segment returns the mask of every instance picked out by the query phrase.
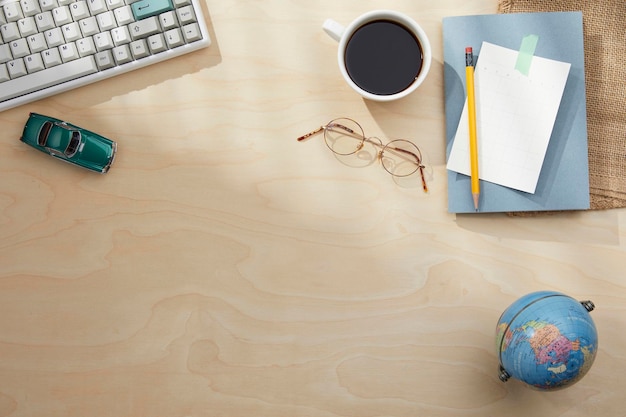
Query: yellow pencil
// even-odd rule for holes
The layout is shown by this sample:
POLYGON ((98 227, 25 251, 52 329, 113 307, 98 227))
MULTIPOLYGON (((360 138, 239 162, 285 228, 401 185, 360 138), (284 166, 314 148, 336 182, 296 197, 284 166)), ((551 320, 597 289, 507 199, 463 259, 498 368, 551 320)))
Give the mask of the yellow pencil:
POLYGON ((476 113, 475 102, 474 79, 473 48, 467 47, 465 51, 466 61, 466 76, 467 92, 468 110, 469 132, 470 158, 471 190, 475 210, 478 211, 480 191, 478 164, 477 134, 476 129, 476 113))

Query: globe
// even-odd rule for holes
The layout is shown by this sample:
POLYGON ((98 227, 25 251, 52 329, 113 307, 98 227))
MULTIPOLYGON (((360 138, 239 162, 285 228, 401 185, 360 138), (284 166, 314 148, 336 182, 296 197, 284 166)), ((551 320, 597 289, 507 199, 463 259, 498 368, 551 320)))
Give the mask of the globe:
POLYGON ((540 390, 554 390, 567 387, 581 379, 589 370, 596 356, 598 343, 597 330, 589 312, 593 310, 594 304, 590 301, 578 301, 562 293, 550 291, 541 291, 525 295, 509 306, 502 314, 498 321, 496 329, 496 345, 500 363, 500 379, 504 382, 512 377, 540 390))

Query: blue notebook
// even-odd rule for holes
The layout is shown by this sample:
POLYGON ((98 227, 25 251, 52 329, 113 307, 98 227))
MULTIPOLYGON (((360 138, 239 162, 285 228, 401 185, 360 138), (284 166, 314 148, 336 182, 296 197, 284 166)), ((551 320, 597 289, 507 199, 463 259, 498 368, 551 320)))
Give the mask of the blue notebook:
MULTIPOLYGON (((589 208, 589 183, 583 37, 581 12, 555 12, 447 17, 443 21, 446 134, 446 160, 450 154, 459 123, 468 123, 461 118, 466 96, 465 65, 465 47, 472 46, 476 60, 480 61, 480 52, 483 42, 518 51, 524 38, 534 34, 538 39, 533 56, 571 64, 560 103, 534 192, 527 192, 481 180, 479 212, 559 211, 564 210, 581 210, 589 208)), ((448 211, 454 213, 475 213, 471 192, 470 177, 448 169, 448 211)))

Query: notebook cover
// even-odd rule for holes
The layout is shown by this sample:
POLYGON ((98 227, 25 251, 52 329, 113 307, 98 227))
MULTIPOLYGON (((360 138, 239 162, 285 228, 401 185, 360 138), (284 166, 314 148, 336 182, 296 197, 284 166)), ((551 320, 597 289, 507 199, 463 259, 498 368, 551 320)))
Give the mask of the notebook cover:
MULTIPOLYGON (((571 63, 570 71, 534 195, 481 180, 479 212, 557 211, 562 210, 580 210, 589 208, 589 181, 583 40, 581 12, 552 12, 448 17, 443 19, 445 103, 446 121, 446 160, 449 155, 457 128, 464 104, 466 95, 465 76, 465 47, 473 46, 475 57, 480 57, 480 47, 484 41, 508 48, 518 50, 524 37, 531 34, 538 35, 539 39, 534 55, 546 58, 571 63)), ((468 176, 448 170, 448 211, 452 213, 475 213, 468 176)))

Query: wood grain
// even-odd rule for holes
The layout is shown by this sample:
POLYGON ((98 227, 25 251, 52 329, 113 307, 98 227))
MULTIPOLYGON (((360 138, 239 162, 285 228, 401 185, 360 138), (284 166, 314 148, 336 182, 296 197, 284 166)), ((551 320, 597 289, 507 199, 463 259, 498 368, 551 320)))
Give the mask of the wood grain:
POLYGON ((458 1, 341 2, 208 0, 204 10, 214 42, 209 49, 24 106, 0 113, 0 416, 323 416, 622 416, 624 408, 626 287, 624 283, 626 211, 617 210, 516 218, 503 215, 457 216, 446 213, 446 187, 441 20, 444 16, 496 12, 496 0, 458 1), (594 317, 600 336, 600 350, 590 373, 573 387, 554 393, 536 392, 515 381, 498 381, 494 331, 500 312, 521 295, 544 288, 595 301, 594 317), (414 17, 429 34, 435 56, 431 74, 416 93, 395 103, 365 103, 343 82, 336 64, 336 44, 320 30, 327 16, 346 23, 369 9, 391 7, 414 17), (359 169, 333 156, 319 135, 299 144, 295 138, 340 115, 356 118, 370 136, 413 139, 426 155, 430 193, 423 193, 418 182, 395 183, 377 163, 359 169), (59 163, 17 141, 30 110, 59 117, 118 140, 119 155, 110 172, 103 177, 59 163))

